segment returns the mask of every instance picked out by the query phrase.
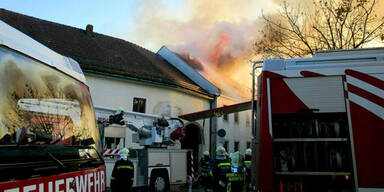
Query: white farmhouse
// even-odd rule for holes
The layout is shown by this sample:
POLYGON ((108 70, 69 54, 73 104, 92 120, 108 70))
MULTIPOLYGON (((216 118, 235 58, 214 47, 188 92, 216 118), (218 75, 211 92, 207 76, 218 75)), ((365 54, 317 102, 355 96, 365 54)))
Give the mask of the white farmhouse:
MULTIPOLYGON (((0 9, 0 19, 57 52, 75 59, 80 65, 84 73, 92 95, 93 102, 96 107, 96 115, 103 119, 103 109, 122 107, 126 110, 130 111, 176 117, 180 115, 212 110, 217 107, 221 107, 237 103, 233 98, 223 95, 219 89, 190 67, 177 56, 165 47, 161 48, 158 53, 154 53, 130 42, 94 32, 92 25, 87 25, 86 30, 43 20, 2 9, 0 9)), ((194 149, 196 157, 201 155, 203 150, 209 150, 211 144, 224 144, 230 152, 238 150, 242 153, 250 144, 251 139, 250 116, 250 110, 236 113, 235 110, 228 114, 214 114, 219 118, 207 116, 186 123, 186 136, 181 144, 182 147, 194 149), (223 128, 227 134, 222 138, 217 137, 217 131, 223 128)), ((132 139, 122 139, 130 137, 130 132, 121 133, 117 132, 105 136, 104 148, 127 147, 135 148, 139 146, 132 143, 132 139)))

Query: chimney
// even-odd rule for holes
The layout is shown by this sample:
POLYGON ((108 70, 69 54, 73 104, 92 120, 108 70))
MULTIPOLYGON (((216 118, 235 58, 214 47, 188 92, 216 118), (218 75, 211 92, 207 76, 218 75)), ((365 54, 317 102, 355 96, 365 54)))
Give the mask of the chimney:
POLYGON ((91 33, 93 33, 93 25, 89 24, 86 26, 86 32, 91 33))

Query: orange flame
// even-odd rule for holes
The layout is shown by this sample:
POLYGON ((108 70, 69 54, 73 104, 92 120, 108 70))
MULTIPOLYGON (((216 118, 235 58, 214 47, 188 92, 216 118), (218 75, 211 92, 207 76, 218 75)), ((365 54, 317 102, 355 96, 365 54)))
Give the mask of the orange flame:
POLYGON ((228 35, 224 33, 220 35, 219 41, 215 46, 214 50, 213 51, 210 55, 210 61, 217 64, 222 54, 223 49, 228 46, 230 46, 230 39, 228 35))

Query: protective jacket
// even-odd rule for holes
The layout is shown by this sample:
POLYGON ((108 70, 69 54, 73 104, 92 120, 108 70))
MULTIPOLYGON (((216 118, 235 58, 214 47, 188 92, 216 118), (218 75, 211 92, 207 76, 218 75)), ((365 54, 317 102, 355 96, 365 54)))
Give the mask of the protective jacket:
POLYGON ((212 169, 214 180, 214 191, 217 192, 227 192, 228 182, 227 174, 230 173, 231 173, 231 163, 227 160, 223 158, 224 159, 215 159, 213 170, 212 169))
POLYGON ((133 184, 134 178, 134 168, 133 164, 130 160, 120 159, 115 164, 112 172, 111 181, 111 186, 112 192, 126 192, 131 190, 133 184))
POLYGON ((241 165, 236 165, 231 163, 230 161, 221 159, 216 159, 215 164, 213 168, 214 186, 214 191, 217 192, 242 192, 247 190, 246 179, 246 168, 241 165))
POLYGON ((199 164, 200 172, 201 173, 205 175, 207 173, 209 174, 212 170, 214 163, 212 159, 208 157, 204 157, 200 160, 199 164))
POLYGON ((212 186, 212 171, 214 163, 212 159, 206 156, 205 156, 200 160, 199 165, 199 179, 200 183, 205 189, 205 191, 210 191, 210 189, 212 186))
POLYGON ((251 191, 251 180, 250 182, 251 174, 251 166, 252 162, 251 160, 251 156, 246 155, 244 161, 244 167, 245 165, 247 175, 246 176, 246 191, 251 191))

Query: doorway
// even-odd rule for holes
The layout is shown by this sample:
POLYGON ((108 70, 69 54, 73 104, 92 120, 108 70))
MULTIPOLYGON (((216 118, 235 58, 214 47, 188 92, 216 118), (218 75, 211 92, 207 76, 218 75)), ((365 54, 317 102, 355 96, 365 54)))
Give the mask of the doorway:
MULTIPOLYGON (((194 168, 194 169, 196 173, 198 169, 199 155, 199 146, 202 142, 201 143, 202 138, 200 128, 198 125, 194 124, 190 124, 185 127, 185 134, 181 142, 181 148, 184 149, 188 149, 193 150, 194 168)), ((191 161, 189 159, 188 163, 188 167, 191 167, 190 164, 191 161)), ((189 156, 188 159, 190 158, 189 156)))

